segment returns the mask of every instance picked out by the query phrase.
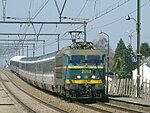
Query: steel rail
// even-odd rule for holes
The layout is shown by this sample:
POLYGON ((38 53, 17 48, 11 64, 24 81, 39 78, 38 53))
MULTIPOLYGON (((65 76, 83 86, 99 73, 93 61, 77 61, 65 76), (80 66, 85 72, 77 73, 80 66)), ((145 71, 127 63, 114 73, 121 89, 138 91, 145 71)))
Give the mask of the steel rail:
MULTIPOLYGON (((26 110, 30 113, 36 113, 36 111, 35 111, 28 106, 15 96, 13 93, 8 87, 5 83, 0 74, 0 80, 9 93, 10 94, 12 95, 15 100, 19 103, 26 109, 28 109, 26 110)), ((5 73, 1 71, 1 74, 2 72, 5 76, 6 74, 5 73)))
MULTIPOLYGON (((69 112, 64 110, 60 108, 55 106, 48 103, 33 95, 26 91, 20 87, 13 81, 9 78, 11 77, 8 77, 9 76, 5 74, 13 84, 19 89, 23 92, 31 97, 41 103, 48 107, 53 109, 59 112, 64 113, 69 113, 69 112)), ((3 70, 6 72, 8 71, 3 70)))

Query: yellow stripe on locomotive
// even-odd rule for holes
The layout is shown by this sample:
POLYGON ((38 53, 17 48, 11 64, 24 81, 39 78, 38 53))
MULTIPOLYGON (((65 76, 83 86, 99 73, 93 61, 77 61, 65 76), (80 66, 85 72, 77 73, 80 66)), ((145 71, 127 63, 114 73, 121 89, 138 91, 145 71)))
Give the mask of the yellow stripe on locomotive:
POLYGON ((65 80, 66 84, 102 84, 103 83, 102 80, 66 80, 66 82, 65 80))
POLYGON ((64 68, 73 69, 81 69, 85 68, 96 69, 104 69, 104 66, 90 66, 87 65, 83 66, 64 66, 64 68))

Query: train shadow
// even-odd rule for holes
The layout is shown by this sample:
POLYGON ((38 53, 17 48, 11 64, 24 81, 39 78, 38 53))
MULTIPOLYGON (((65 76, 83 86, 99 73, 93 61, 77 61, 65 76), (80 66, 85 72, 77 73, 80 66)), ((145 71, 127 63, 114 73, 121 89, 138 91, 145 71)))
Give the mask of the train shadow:
POLYGON ((109 99, 108 96, 106 96, 100 99, 78 99, 71 101, 74 102, 78 102, 84 104, 92 104, 100 102, 101 103, 109 103, 109 99))

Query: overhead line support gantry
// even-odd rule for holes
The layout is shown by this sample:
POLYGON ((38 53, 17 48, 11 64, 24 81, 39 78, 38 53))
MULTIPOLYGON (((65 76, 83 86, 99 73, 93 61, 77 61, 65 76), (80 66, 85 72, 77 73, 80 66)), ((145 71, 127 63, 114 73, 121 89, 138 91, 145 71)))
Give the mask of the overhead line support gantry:
MULTIPOLYGON (((65 24, 68 25, 66 24, 71 25, 75 24, 84 25, 84 30, 83 28, 84 34, 84 41, 86 41, 86 30, 87 22, 86 21, 80 22, 47 22, 49 21, 45 22, 47 21, 43 22, 36 21, 34 22, 20 21, 0 21, 0 24, 5 24, 3 23, 8 24, 54 24, 58 25, 56 24, 65 25, 65 24)), ((35 33, 35 35, 36 35, 36 34, 35 33)), ((40 35, 40 34, 39 33, 39 35, 40 35)))
MULTIPOLYGON (((43 42, 43 55, 45 55, 45 40, 29 40, 31 39, 25 40, 21 40, 17 39, 19 40, 13 39, 0 39, 0 41, 14 41, 12 42, 19 41, 26 41, 30 42, 39 41, 43 42)), ((33 58, 35 56, 33 53, 33 58)), ((35 51, 35 46, 34 49, 35 51)))

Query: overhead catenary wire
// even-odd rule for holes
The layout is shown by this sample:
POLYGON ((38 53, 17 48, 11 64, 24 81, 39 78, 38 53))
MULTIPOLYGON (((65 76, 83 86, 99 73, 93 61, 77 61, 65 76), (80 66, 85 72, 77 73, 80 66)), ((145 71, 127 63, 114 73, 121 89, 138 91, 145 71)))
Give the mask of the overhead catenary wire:
POLYGON ((129 2, 131 0, 120 0, 120 1, 112 5, 103 11, 99 13, 98 13, 96 17, 91 17, 93 18, 89 20, 88 23, 90 23, 97 19, 98 19, 103 16, 118 8, 125 4, 129 2))
MULTIPOLYGON (((126 16, 127 15, 120 17, 120 18, 109 23, 105 24, 101 26, 94 27, 91 29, 86 32, 88 32, 92 31, 91 30, 100 28, 108 26, 117 22, 125 18, 126 16)), ((144 4, 140 6, 143 7, 149 3, 150 1, 150 0, 145 3, 142 3, 144 4)), ((77 30, 81 28, 83 26, 78 26, 80 27, 73 29, 76 30, 77 30)), ((131 0, 129 0, 125 0, 124 3, 124 4, 128 3, 126 2, 131 0)), ((131 14, 137 11, 135 10, 129 13, 130 14, 131 14)), ((103 16, 102 14, 101 16, 95 19, 95 20, 103 16)), ((117 3, 119 3, 123 0, 121 0, 117 3)), ((118 5, 120 6, 124 5, 122 4, 118 5)), ((107 9, 108 9, 108 8, 107 7, 107 9)), ((113 10, 114 10, 114 9, 113 8, 113 10)), ((103 10, 103 12, 104 12, 104 11, 103 10)), ((108 11, 108 13, 109 13, 109 12, 108 11)), ((106 12, 106 14, 107 14, 107 13, 106 12)), ((94 20, 93 19, 93 21, 94 21, 94 20)), ((62 38, 61 37, 61 39, 62 39, 62 38)))
POLYGON ((40 7, 35 13, 32 17, 32 20, 35 19, 44 8, 47 4, 48 4, 49 0, 45 0, 41 5, 40 7))
MULTIPOLYGON (((102 28, 113 24, 123 19, 125 19, 125 18, 127 15, 125 15, 109 23, 99 26, 92 28, 89 30, 88 31, 88 32, 94 29, 102 28)), ((149 3, 150 3, 150 1, 147 1, 147 2, 141 5, 141 9, 142 8, 149 3)), ((134 10, 128 14, 129 15, 130 15, 136 12, 138 10, 134 10)))
MULTIPOLYGON (((28 13, 29 11, 29 19, 26 20, 29 21, 29 25, 31 21, 32 22, 39 14, 44 8, 47 4, 48 4, 49 0, 44 0, 46 1, 42 2, 41 6, 38 8, 31 18, 30 19, 31 13, 31 8, 32 2, 30 2, 29 9, 28 13)), ((29 26, 28 24, 26 29, 25 27, 25 32, 23 33, 26 33, 29 26)), ((31 0, 31 1, 32 1, 33 0, 31 0)))
MULTIPOLYGON (((122 6, 132 0, 120 0, 120 1, 115 3, 104 10, 100 12, 94 16, 90 17, 92 18, 88 20, 90 21, 87 21, 88 24, 94 21, 107 14, 118 8, 122 6)), ((84 26, 82 25, 78 26, 77 25, 74 29, 74 30, 78 30, 79 29, 84 26)))
MULTIPOLYGON (((33 16, 31 17, 33 18, 30 18, 31 14, 31 12, 32 0, 30 0, 29 9, 28 13, 29 11, 29 16, 28 14, 29 18, 26 20, 29 21, 29 24, 26 24, 23 29, 24 29, 24 33, 25 35, 28 30, 30 26, 30 22, 34 20, 44 8, 47 4, 48 4, 49 0, 44 0, 46 1, 42 2, 41 6, 40 6, 38 10, 37 8, 37 10, 33 16)), ((22 39, 25 40, 26 39, 26 35, 21 37, 18 35, 19 39, 22 40, 22 39)), ((20 23, 20 27, 19 32, 21 32, 22 26, 20 23)), ((21 44, 21 41, 19 41, 18 44, 15 45, 19 45, 20 42, 21 44)), ((7 50, 11 48, 9 48, 8 47, 6 51, 9 51, 7 50)), ((6 53, 5 51, 3 55, 6 53)), ((22 45, 24 42, 23 40, 22 45)))
MULTIPOLYGON (((110 25, 124 18, 125 17, 122 17, 114 21, 104 25, 105 26, 97 26, 100 27, 105 27, 110 25)), ((97 27, 93 27, 93 29, 95 28, 97 27)), ((122 1, 123 1, 123 0, 119 0, 122 1)), ((125 0, 126 1, 128 0, 125 0)), ((86 2, 87 2, 87 1, 86 0, 86 2)), ((108 9, 108 8, 107 7, 107 9, 108 9)), ((108 14, 108 13, 107 12, 107 14, 108 14)), ((63 37, 64 37, 64 36, 63 35, 63 37)), ((56 40, 56 42, 57 42, 57 41, 56 40)))
MULTIPOLYGON (((93 30, 93 29, 98 29, 99 28, 105 27, 115 23, 123 19, 126 17, 126 15, 121 17, 120 18, 109 23, 100 26, 97 26, 97 27, 93 27, 86 32, 90 32, 91 30, 93 30)), ((105 16, 101 14, 101 16, 98 17, 99 17, 92 20, 92 19, 89 22, 92 22, 95 21, 96 19, 99 19, 100 17, 105 16)), ((145 3, 143 3, 143 5, 140 6, 143 7, 146 5, 150 2, 150 0, 145 3)), ((77 30, 80 29, 82 26, 79 26, 75 28, 74 30, 77 30)), ((133 11, 128 14, 131 14, 137 11, 136 10, 133 11)), ((122 1, 120 0, 119 2, 122 1)), ((126 2, 124 4, 128 2, 126 2)), ((102 11, 103 13, 104 11, 102 11)), ((126 0, 125 0, 126 1, 126 0)), ((123 4, 122 4, 123 5, 123 4)), ((107 8, 108 9, 108 8, 107 8)))
MULTIPOLYGON (((45 0, 44 3, 43 1, 39 8, 38 10, 37 8, 37 10, 34 14, 31 19, 27 20, 29 21, 29 24, 28 23, 25 27, 25 29, 24 33, 25 35, 28 30, 31 24, 30 23, 31 22, 35 19, 44 8, 47 4, 48 4, 49 0, 45 0)), ((32 0, 30 1, 29 10, 29 18, 31 15, 31 8, 32 0)), ((27 39, 26 38, 26 35, 22 37, 23 40, 27 39)), ((25 41, 21 42, 24 43, 24 42, 25 41)), ((36 41, 36 40, 35 39, 35 41, 36 41)), ((19 43, 20 43, 20 42, 19 41, 19 43)))
MULTIPOLYGON (((114 4, 110 6, 106 9, 101 12, 96 14, 96 16, 95 16, 90 19, 89 19, 88 23, 90 23, 96 20, 105 15, 118 8, 130 1, 132 0, 119 0, 121 1, 117 2, 114 4)), ((78 14, 79 16, 85 7, 88 1, 89 0, 86 0, 79 14, 78 14)), ((81 26, 76 26, 75 25, 74 30, 77 30, 83 27, 83 25, 79 25, 81 26)), ((66 36, 67 35, 62 35, 64 36, 60 37, 60 40, 63 40, 66 36)), ((64 30, 69 29, 69 27, 68 27, 64 30)))
POLYGON ((80 16, 84 9, 89 0, 86 0, 84 4, 79 13, 77 16, 78 18, 80 16))

